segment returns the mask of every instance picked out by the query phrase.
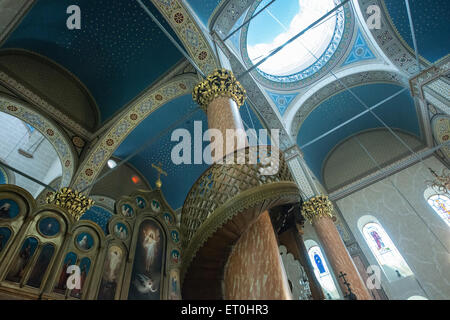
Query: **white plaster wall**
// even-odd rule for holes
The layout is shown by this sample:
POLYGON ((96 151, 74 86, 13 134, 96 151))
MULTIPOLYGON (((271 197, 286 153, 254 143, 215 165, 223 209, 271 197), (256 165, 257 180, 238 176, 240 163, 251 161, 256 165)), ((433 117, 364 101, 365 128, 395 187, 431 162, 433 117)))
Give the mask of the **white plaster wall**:
MULTIPOLYGON (((61 163, 55 150, 48 140, 44 139, 34 154, 32 158, 27 158, 18 153, 19 148, 26 150, 35 142, 40 140, 42 136, 36 129, 30 135, 27 128, 21 120, 0 111, 0 159, 7 164, 42 182, 47 183, 51 182, 55 178, 62 175, 61 163)), ((38 184, 16 173, 15 174, 15 184, 30 192, 36 198, 43 188, 38 184)))
MULTIPOLYGON (((365 215, 372 215, 378 219, 413 272, 416 276, 389 283, 383 273, 381 278, 383 288, 390 299, 406 299, 414 295, 419 295, 431 299, 450 299, 450 229, 428 204, 423 194, 427 188, 425 180, 432 180, 432 176, 423 164, 418 163, 395 174, 337 201, 337 205, 370 264, 377 265, 377 261, 365 241, 361 232, 358 228, 358 219, 365 215), (389 181, 390 178, 394 184, 405 196, 406 200, 399 194, 389 181)), ((423 161, 426 165, 439 172, 445 167, 436 157, 432 156, 423 161)))

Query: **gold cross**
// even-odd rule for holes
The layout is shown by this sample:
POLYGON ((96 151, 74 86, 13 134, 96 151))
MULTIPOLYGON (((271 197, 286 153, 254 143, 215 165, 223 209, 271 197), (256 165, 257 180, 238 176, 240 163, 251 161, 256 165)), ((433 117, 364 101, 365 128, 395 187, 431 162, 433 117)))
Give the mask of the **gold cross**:
POLYGON ((158 189, 160 189, 162 185, 162 182, 160 178, 162 173, 163 174, 166 176, 167 176, 167 174, 162 168, 162 163, 160 162, 156 165, 152 163, 152 167, 156 170, 157 170, 158 174, 158 178, 155 184, 158 189))

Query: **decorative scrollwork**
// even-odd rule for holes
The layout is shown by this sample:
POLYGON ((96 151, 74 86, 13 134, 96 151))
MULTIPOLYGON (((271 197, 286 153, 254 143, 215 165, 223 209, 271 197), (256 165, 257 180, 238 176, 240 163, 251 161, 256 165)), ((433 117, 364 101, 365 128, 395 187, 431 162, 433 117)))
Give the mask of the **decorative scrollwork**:
POLYGON ((217 69, 203 81, 196 86, 193 91, 193 98, 201 107, 205 111, 210 103, 216 98, 221 96, 228 97, 234 100, 239 107, 243 105, 245 100, 246 92, 242 85, 237 80, 231 71, 224 69, 217 69))
POLYGON ((62 188, 61 190, 48 196, 46 200, 47 204, 53 204, 67 210, 70 215, 77 221, 81 218, 82 215, 94 205, 94 201, 81 193, 68 188, 62 188))
POLYGON ((425 182, 437 192, 439 193, 443 193, 447 195, 450 195, 449 191, 450 187, 450 173, 448 169, 446 168, 443 169, 440 175, 438 175, 435 171, 430 168, 428 168, 431 173, 434 177, 435 179, 432 181, 429 180, 425 182))
POLYGON ((324 195, 320 195, 312 198, 304 202, 302 208, 301 212, 304 217, 312 224, 313 219, 316 218, 328 217, 333 218, 333 206, 331 202, 328 198, 329 197, 324 195))

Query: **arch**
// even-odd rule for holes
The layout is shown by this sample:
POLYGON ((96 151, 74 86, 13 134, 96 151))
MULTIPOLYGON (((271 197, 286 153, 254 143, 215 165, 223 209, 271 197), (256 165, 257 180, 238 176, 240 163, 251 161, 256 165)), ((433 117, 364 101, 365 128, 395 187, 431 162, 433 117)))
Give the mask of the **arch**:
POLYGON ((42 115, 25 102, 24 102, 1 93, 0 94, 0 111, 15 117, 31 125, 43 135, 50 143, 56 151, 60 160, 62 169, 62 178, 60 187, 68 187, 74 174, 78 159, 77 155, 70 140, 62 129, 51 120, 42 115))
POLYGON ((152 114, 152 112, 161 107, 166 103, 180 96, 191 92, 198 79, 195 75, 181 75, 156 88, 150 90, 128 108, 116 122, 115 124, 108 129, 90 151, 83 162, 78 169, 72 184, 75 189, 80 191, 89 186, 97 177, 118 146, 121 144, 131 131, 135 128, 146 118, 152 114))
MULTIPOLYGON (((350 184, 377 173, 379 168, 367 155, 364 149, 358 145, 358 139, 377 161, 379 166, 383 168, 401 159, 410 155, 409 151, 401 148, 401 144, 386 128, 377 128, 360 131, 346 138, 333 147, 328 153, 324 159, 321 171, 321 175, 325 187, 330 193, 350 184), (359 164, 356 168, 354 165, 355 162, 359 164), (378 141, 383 141, 382 146, 378 141), (385 150, 391 150, 387 154, 385 150)), ((414 150, 416 151, 424 147, 423 142, 414 135, 404 130, 394 128, 393 131, 414 150)))
POLYGON ((365 241, 371 252, 382 269, 389 282, 393 282, 413 275, 413 273, 400 253, 393 242, 376 217, 369 215, 364 215, 358 219, 357 225, 365 241))
POLYGON ((346 90, 342 83, 349 88, 351 88, 367 84, 383 83, 399 85, 406 88, 408 84, 407 79, 392 67, 375 64, 371 65, 357 66, 353 68, 335 73, 340 81, 336 80, 335 76, 329 76, 316 83, 308 92, 303 95, 298 95, 294 101, 290 105, 286 111, 283 118, 286 123, 286 129, 295 140, 303 123, 312 111, 320 105, 324 101, 346 90))

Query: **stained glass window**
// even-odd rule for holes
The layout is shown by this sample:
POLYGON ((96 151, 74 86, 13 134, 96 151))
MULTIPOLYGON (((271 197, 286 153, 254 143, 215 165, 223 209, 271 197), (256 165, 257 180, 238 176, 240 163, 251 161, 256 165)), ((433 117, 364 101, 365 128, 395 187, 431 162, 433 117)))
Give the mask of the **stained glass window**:
POLYGON ((309 257, 312 264, 314 268, 314 272, 316 277, 321 285, 323 289, 327 299, 338 299, 340 298, 339 294, 332 277, 330 273, 323 255, 319 246, 312 246, 308 251, 309 257))
POLYGON ((409 276, 413 274, 405 261, 385 231, 380 224, 373 222, 369 222, 363 228, 363 234, 366 241, 386 275, 390 282, 409 276))
POLYGON ((432 195, 428 200, 429 205, 433 208, 436 213, 445 221, 448 226, 450 226, 450 200, 447 196, 443 195, 432 195))

